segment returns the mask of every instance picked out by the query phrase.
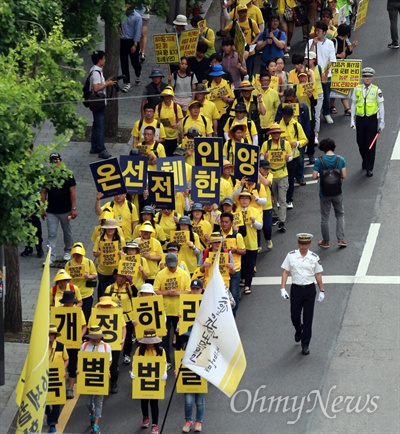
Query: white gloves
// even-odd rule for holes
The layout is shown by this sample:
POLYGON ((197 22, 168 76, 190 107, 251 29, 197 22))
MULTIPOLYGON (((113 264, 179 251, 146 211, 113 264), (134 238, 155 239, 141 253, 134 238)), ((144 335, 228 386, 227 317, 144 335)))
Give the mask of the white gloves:
POLYGON ((168 376, 166 372, 161 378, 161 380, 165 381, 165 379, 166 381, 168 376))
POLYGON ((133 373, 134 372, 129 371, 130 377, 133 381, 136 377, 133 373))
POLYGON ((323 301, 325 297, 325 293, 320 291, 319 294, 318 298, 318 302, 322 302, 323 301))
POLYGON ((379 126, 378 131, 381 132, 385 127, 385 123, 382 119, 379 124, 379 126))
POLYGON ((280 289, 282 298, 286 299, 287 300, 289 299, 289 295, 285 289, 286 288, 282 288, 280 289))
POLYGON ((356 129, 355 123, 352 119, 351 123, 350 128, 355 129, 356 129))

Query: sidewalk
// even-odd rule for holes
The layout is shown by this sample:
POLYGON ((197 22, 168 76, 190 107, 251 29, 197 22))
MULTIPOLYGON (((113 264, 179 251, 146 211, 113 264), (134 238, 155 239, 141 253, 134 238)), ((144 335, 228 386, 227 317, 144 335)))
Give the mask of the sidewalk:
MULTIPOLYGON (((71 142, 61 152, 63 160, 68 168, 73 171, 77 184, 77 200, 78 218, 72 222, 74 240, 83 242, 87 252, 87 256, 93 259, 92 254, 93 243, 89 240, 94 227, 97 223, 98 216, 94 213, 95 197, 96 191, 88 164, 97 160, 97 156, 89 155, 90 142, 71 142)), ((28 349, 28 344, 17 344, 5 343, 5 385, 0 387, 0 434, 15 433, 15 427, 11 426, 18 409, 16 404, 14 391, 21 373, 28 349)), ((152 16, 149 22, 147 51, 148 55, 142 67, 142 82, 140 86, 133 86, 132 90, 126 94, 119 92, 119 128, 132 128, 134 122, 140 118, 140 106, 141 96, 144 88, 150 81, 148 77, 154 67, 161 68, 167 78, 167 65, 156 65, 153 55, 149 55, 153 51, 153 35, 163 33, 165 28, 165 20, 152 16)), ((44 258, 40 259, 34 255, 20 260, 22 315, 24 321, 33 321, 37 297, 43 270, 42 265, 44 258)), ((37 134, 35 144, 50 144, 54 139, 55 132, 50 122, 46 121, 37 134)), ((130 152, 127 144, 106 144, 108 150, 113 156, 126 155, 130 152)), ((90 111, 80 103, 77 109, 79 115, 87 117, 89 126, 93 120, 90 111)), ((59 230, 57 254, 61 260, 63 243, 61 230, 59 230)), ((90 57, 87 53, 84 57, 84 67, 87 72, 92 65, 90 61, 90 57)), ((44 221, 42 225, 44 244, 47 239, 47 227, 44 221)), ((204 4, 204 12, 208 11, 212 0, 207 0, 204 4)), ((52 280, 57 270, 52 268, 50 272, 52 280)), ((131 66, 131 76, 135 75, 131 66)))

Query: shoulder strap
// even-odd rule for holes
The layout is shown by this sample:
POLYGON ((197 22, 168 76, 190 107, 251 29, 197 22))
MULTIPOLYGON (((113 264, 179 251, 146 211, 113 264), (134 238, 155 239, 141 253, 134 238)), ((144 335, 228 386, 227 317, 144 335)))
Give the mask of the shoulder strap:
POLYGON ((110 203, 110 207, 113 208, 114 206, 114 201, 111 201, 110 203))
POLYGON ((340 160, 340 155, 337 155, 336 157, 334 169, 338 169, 339 164, 340 160))
MULTIPOLYGON (((200 115, 203 121, 205 129, 207 129, 207 121, 204 115, 200 115)), ((207 130, 206 133, 207 135, 207 130)))
POLYGON ((267 149, 268 151, 271 150, 272 146, 272 139, 268 139, 267 144, 267 149))
POLYGON ((280 142, 281 150, 284 151, 285 149, 285 140, 282 138, 280 138, 280 142))
POLYGON ((53 296, 55 295, 57 290, 57 286, 55 284, 52 288, 52 292, 53 296))
POLYGON ((293 125, 294 127, 295 133, 297 140, 299 137, 298 132, 298 128, 297 123, 296 121, 293 125))
POLYGON ((178 111, 177 107, 178 107, 177 103, 173 102, 173 107, 175 115, 176 121, 176 122, 178 121, 178 117, 177 112, 178 111))
POLYGON ((173 90, 175 91, 176 84, 178 73, 177 75, 177 71, 176 70, 173 74, 174 82, 173 90))
POLYGON ((140 135, 141 129, 143 124, 143 120, 141 118, 139 121, 138 127, 139 137, 140 135))
POLYGON ((188 116, 185 116, 183 120, 182 127, 184 127, 186 123, 188 116))
POLYGON ((328 168, 324 160, 323 156, 319 157, 320 162, 324 170, 328 170, 328 168))
POLYGON ((161 116, 162 102, 157 105, 157 106, 159 114, 159 116, 161 116))
POLYGON ((55 351, 58 352, 62 352, 64 347, 64 344, 58 341, 56 341, 56 347, 55 351))
MULTIPOLYGON (((157 150, 159 142, 157 141, 156 140, 154 146, 153 151, 154 153, 157 158, 159 157, 157 150)), ((131 211, 132 213, 132 210, 131 211)))

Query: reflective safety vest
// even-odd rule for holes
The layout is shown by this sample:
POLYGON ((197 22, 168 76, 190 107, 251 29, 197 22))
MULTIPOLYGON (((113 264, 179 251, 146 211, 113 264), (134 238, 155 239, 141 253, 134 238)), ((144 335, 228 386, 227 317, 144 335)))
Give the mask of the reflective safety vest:
POLYGON ((379 109, 379 105, 377 101, 378 93, 378 87, 371 84, 369 91, 365 97, 363 95, 363 85, 358 85, 355 90, 356 98, 356 116, 371 116, 377 113, 379 109))

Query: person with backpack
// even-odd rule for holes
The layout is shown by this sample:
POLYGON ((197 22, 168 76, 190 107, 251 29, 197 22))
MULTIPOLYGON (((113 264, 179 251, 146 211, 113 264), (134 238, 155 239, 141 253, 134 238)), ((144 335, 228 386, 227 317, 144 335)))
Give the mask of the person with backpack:
POLYGON ((247 80, 243 80, 240 84, 238 91, 239 91, 239 95, 234 102, 232 109, 234 109, 239 103, 243 103, 246 107, 247 117, 248 121, 254 122, 257 131, 258 139, 258 143, 261 143, 261 139, 260 114, 258 108, 258 102, 257 95, 253 93, 254 89, 251 83, 247 80))
POLYGON ((180 127, 182 131, 182 135, 187 134, 188 130, 193 127, 197 128, 200 137, 212 137, 213 133, 213 125, 211 120, 200 113, 201 104, 198 100, 193 100, 188 104, 189 114, 184 117, 180 124, 180 127))
POLYGON ((282 132, 283 132, 278 124, 272 124, 269 131, 270 136, 267 141, 264 142, 261 148, 261 152, 264 156, 264 159, 269 161, 270 165, 270 169, 273 175, 272 187, 273 205, 273 220, 272 224, 278 224, 278 230, 283 233, 287 231, 285 226, 287 210, 286 196, 289 185, 288 182, 288 175, 287 162, 290 162, 293 158, 293 153, 292 148, 289 142, 283 138, 280 137, 282 132), (280 204, 278 209, 278 203, 280 204))
MULTIPOLYGON (((101 327, 97 325, 93 325, 89 330, 88 335, 84 336, 89 339, 81 345, 80 351, 91 352, 101 352, 109 354, 109 366, 104 367, 107 373, 112 363, 112 353, 110 345, 109 345, 102 340, 104 336, 102 332, 101 327)), ((102 408, 104 399, 104 395, 87 395, 87 408, 90 413, 90 417, 89 421, 92 428, 91 434, 100 434, 99 427, 99 421, 102 415, 102 408)))
POLYGON ((128 199, 126 194, 119 194, 114 196, 112 201, 110 201, 101 206, 101 200, 104 195, 102 192, 97 192, 96 197, 95 210, 96 214, 100 216, 104 210, 109 209, 115 216, 107 218, 115 218, 123 232, 123 236, 126 240, 130 240, 133 238, 132 234, 135 227, 138 223, 139 219, 136 206, 128 199))
POLYGON ((179 105, 182 109, 183 115, 185 116, 187 112, 189 102, 192 100, 193 92, 195 88, 198 81, 197 77, 191 70, 189 63, 189 59, 185 56, 180 58, 179 69, 168 76, 168 84, 173 88, 174 94, 173 101, 179 105))
POLYGON ((65 269, 59 269, 56 274, 54 278, 55 285, 51 287, 50 292, 50 307, 60 307, 62 303, 60 301, 63 297, 65 291, 70 291, 74 292, 77 299, 77 304, 80 308, 82 305, 82 296, 79 287, 78 287, 72 283, 70 283, 72 278, 69 274, 65 269))
POLYGON ((279 28, 280 21, 278 15, 272 15, 270 19, 270 29, 268 29, 266 25, 263 30, 258 39, 256 49, 263 52, 262 53, 260 69, 261 73, 265 68, 267 61, 271 59, 275 59, 278 57, 284 57, 284 50, 286 46, 286 40, 287 40, 285 32, 281 31, 279 28))
POLYGON ((245 39, 246 43, 245 50, 248 54, 246 61, 246 67, 249 77, 250 82, 253 74, 254 66, 255 46, 259 38, 260 33, 260 29, 256 21, 248 17, 248 6, 245 4, 238 4, 235 10, 238 18, 235 18, 220 32, 223 37, 229 32, 231 37, 234 39, 236 28, 236 26, 239 26, 243 32, 245 39))
POLYGON ((332 206, 334 208, 336 220, 336 234, 338 246, 342 248, 347 247, 347 242, 343 239, 345 238, 344 229, 344 213, 342 187, 342 182, 347 176, 347 172, 345 159, 341 156, 334 153, 336 146, 332 138, 322 139, 319 145, 319 149, 325 154, 316 160, 313 168, 312 179, 320 179, 320 188, 319 192, 320 200, 321 224, 322 240, 317 245, 325 249, 330 248, 329 221, 330 210, 332 206))
POLYGON ((131 133, 132 139, 132 146, 133 148, 139 144, 140 142, 144 140, 144 130, 147 126, 151 126, 155 128, 155 139, 160 143, 164 143, 166 135, 164 127, 161 122, 154 117, 155 113, 155 107, 149 103, 146 103, 143 107, 144 117, 134 123, 131 133))
POLYGON ((167 156, 165 150, 164 145, 160 143, 155 139, 156 129, 152 126, 147 126, 144 130, 144 140, 134 147, 139 150, 139 154, 143 156, 147 156, 148 160, 148 170, 151 171, 157 170, 157 158, 163 158, 167 156))
POLYGON ((166 155, 171 157, 178 144, 178 123, 183 119, 183 114, 181 106, 172 100, 175 94, 173 88, 170 86, 166 86, 160 95, 163 97, 163 102, 158 104, 155 111, 155 118, 161 122, 164 126, 166 135, 166 138, 163 144, 165 148, 166 155))
POLYGON ((86 320, 88 323, 93 303, 93 297, 94 289, 97 285, 97 271, 93 261, 90 259, 85 257, 86 252, 83 243, 77 241, 73 246, 71 253, 72 259, 66 263, 65 268, 66 273, 68 273, 72 276, 71 283, 79 287, 82 297, 82 310, 86 320))
POLYGON ((143 94, 141 116, 143 120, 145 116, 144 109, 144 105, 148 103, 154 108, 159 104, 163 102, 163 98, 160 93, 167 87, 167 83, 162 80, 165 77, 162 71, 158 68, 153 68, 149 76, 151 82, 144 87, 143 94))
POLYGON ((223 150, 223 157, 232 163, 233 167, 235 163, 236 147, 236 143, 247 143, 247 139, 244 138, 247 131, 247 124, 233 124, 229 132, 229 139, 224 143, 223 150))
POLYGON ((90 69, 88 78, 83 89, 85 101, 89 101, 89 97, 93 93, 98 95, 105 100, 104 106, 101 110, 95 111, 91 109, 93 114, 93 121, 91 133, 91 143, 90 154, 98 154, 98 157, 102 159, 107 159, 111 157, 111 155, 105 147, 104 142, 105 117, 106 93, 107 87, 116 85, 116 81, 114 77, 110 77, 106 81, 103 74, 103 68, 106 61, 105 51, 97 51, 90 55, 94 66, 90 69))
POLYGON ((245 136, 247 143, 252 144, 257 147, 259 142, 258 137, 258 132, 255 124, 252 120, 248 118, 248 114, 246 106, 244 102, 240 102, 235 105, 233 109, 235 116, 230 116, 227 120, 224 127, 224 136, 225 140, 229 140, 229 134, 231 130, 232 126, 241 125, 247 125, 245 136))

